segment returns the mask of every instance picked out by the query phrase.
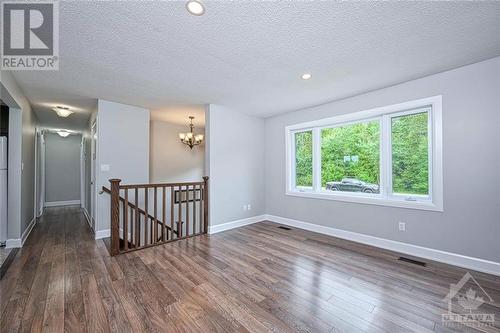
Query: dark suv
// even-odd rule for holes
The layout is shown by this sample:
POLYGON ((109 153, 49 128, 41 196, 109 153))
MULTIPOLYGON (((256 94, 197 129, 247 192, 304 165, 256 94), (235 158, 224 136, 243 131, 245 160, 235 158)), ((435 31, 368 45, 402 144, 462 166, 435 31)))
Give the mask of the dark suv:
POLYGON ((367 183, 354 178, 345 178, 340 182, 326 182, 326 190, 337 191, 355 192, 374 193, 379 193, 380 189, 379 185, 375 184, 367 183))

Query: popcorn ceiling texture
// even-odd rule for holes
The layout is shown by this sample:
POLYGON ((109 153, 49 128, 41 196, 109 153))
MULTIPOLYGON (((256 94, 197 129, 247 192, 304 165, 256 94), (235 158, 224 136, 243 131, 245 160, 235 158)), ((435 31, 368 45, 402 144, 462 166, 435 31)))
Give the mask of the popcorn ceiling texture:
POLYGON ((90 109, 98 98, 139 106, 155 110, 173 105, 218 103, 245 113, 264 117, 323 103, 494 57, 500 55, 500 2, 308 2, 206 1, 206 14, 199 17, 191 15, 185 10, 185 2, 101 2, 72 1, 60 3, 60 72, 14 72, 14 76, 32 103, 41 121, 50 109, 44 103, 59 102, 90 109), (302 72, 312 72, 313 78, 307 81, 299 79, 302 72))

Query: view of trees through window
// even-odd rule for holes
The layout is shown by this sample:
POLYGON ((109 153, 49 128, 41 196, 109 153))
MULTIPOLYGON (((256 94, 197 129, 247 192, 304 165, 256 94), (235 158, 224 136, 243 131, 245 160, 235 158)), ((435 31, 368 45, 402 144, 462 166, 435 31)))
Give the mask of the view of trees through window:
POLYGON ((429 157, 428 154, 428 112, 419 113, 392 118, 391 130, 392 142, 392 151, 393 193, 425 195, 429 195, 428 168, 429 157))
POLYGON ((380 123, 378 119, 370 122, 358 123, 340 127, 321 129, 321 187, 328 190, 356 192, 379 193, 379 187, 378 187, 380 176, 380 123))
POLYGON ((295 133, 296 165, 296 187, 313 187, 312 156, 313 156, 312 149, 312 131, 307 131, 305 132, 295 133))
MULTIPOLYGON (((379 119, 329 128, 320 129, 321 172, 321 186, 323 190, 372 193, 380 193, 380 180, 381 176, 380 163, 381 154, 380 127, 382 122, 379 119)), ((428 111, 406 115, 398 116, 390 118, 390 128, 392 159, 392 193, 418 195, 429 195, 429 188, 428 111)), ((295 155, 296 187, 313 187, 313 131, 295 132, 295 155)))

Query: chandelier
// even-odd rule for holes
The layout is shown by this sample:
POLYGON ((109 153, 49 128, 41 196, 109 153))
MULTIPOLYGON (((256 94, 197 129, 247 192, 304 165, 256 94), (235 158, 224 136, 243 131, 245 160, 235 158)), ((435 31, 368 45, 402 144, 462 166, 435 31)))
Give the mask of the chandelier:
POLYGON ((182 143, 186 144, 187 145, 192 149, 193 147, 202 143, 204 138, 203 134, 201 134, 195 135, 193 131, 194 130, 193 119, 196 117, 190 116, 189 115, 190 122, 189 126, 190 128, 190 132, 186 133, 179 133, 179 137, 182 143))

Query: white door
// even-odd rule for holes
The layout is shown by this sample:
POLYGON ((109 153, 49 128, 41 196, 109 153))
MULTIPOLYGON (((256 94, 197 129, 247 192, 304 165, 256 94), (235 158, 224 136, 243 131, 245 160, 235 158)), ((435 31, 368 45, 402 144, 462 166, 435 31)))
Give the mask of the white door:
POLYGON ((91 221, 92 229, 95 230, 96 203, 96 174, 95 170, 96 166, 96 152, 97 132, 96 123, 94 123, 91 128, 91 180, 91 213, 90 211, 91 217, 91 221))

